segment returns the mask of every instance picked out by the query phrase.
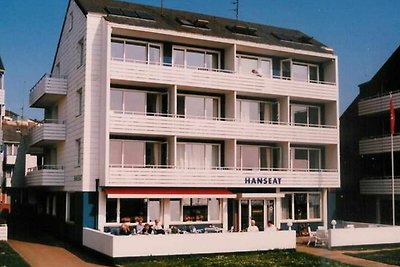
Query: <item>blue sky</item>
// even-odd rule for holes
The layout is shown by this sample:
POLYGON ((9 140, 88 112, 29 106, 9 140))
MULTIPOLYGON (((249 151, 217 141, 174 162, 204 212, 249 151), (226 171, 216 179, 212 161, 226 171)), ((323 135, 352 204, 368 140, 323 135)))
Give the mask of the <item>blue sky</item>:
MULTIPOLYGON (((240 8, 239 19, 259 23, 300 30, 334 49, 339 58, 340 114, 344 111, 358 93, 358 85, 370 79, 400 44, 400 17, 397 13, 400 9, 400 0, 387 0, 383 1, 369 0, 358 1, 346 0, 240 0, 240 8)), ((13 0, 2 1, 0 11, 0 54, 6 69, 5 83, 6 95, 6 108, 21 114, 21 106, 24 106, 24 114, 36 118, 43 118, 42 110, 28 108, 29 89, 36 83, 43 74, 50 71, 56 48, 68 0, 13 0)), ((234 18, 232 0, 163 0, 166 8, 178 9, 219 16, 234 18)), ((159 6, 161 0, 127 0, 127 1, 159 6)))

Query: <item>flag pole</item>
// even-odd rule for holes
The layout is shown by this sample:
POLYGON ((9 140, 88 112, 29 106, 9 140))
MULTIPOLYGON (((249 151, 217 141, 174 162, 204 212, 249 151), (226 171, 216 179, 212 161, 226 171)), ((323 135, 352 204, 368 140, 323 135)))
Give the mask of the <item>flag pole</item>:
POLYGON ((391 155, 392 173, 392 214, 393 226, 395 226, 395 202, 394 185, 394 161, 393 144, 393 134, 391 134, 391 155))

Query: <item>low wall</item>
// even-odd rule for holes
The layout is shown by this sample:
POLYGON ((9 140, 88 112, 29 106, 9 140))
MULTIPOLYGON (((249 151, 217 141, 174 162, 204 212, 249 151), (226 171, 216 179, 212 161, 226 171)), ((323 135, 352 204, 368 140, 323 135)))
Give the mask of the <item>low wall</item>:
POLYGON ((7 241, 8 239, 8 228, 6 224, 0 224, 0 241, 7 241))
POLYGON ((400 243, 400 226, 392 226, 388 227, 379 227, 355 228, 329 229, 328 236, 328 247, 354 246, 361 245, 388 244, 400 243))
POLYGON ((250 233, 245 232, 235 233, 176 234, 162 235, 146 235, 124 236, 117 236, 84 227, 83 232, 83 245, 113 258, 124 257, 158 256, 173 255, 203 254, 237 252, 260 251, 279 249, 296 249, 296 235, 295 231, 270 231, 250 233))

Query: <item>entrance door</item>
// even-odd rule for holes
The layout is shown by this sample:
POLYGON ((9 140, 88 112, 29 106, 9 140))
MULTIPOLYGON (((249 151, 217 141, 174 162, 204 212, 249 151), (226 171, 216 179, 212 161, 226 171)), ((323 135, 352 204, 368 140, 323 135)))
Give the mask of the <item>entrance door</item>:
POLYGON ((275 199, 241 199, 240 202, 239 210, 240 226, 240 230, 246 230, 250 224, 250 220, 255 220, 258 227, 260 231, 264 230, 266 226, 268 221, 271 220, 275 225, 275 199))

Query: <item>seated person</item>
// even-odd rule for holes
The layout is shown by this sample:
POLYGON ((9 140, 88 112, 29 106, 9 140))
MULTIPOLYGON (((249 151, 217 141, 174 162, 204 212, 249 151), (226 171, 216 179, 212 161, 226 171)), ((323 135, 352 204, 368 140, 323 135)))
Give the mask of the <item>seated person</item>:
POLYGON ((267 230, 273 230, 273 231, 277 230, 277 229, 272 222, 272 221, 269 220, 267 223, 266 231, 267 230))
POLYGON ((140 216, 139 216, 135 218, 136 224, 137 222, 136 228, 136 232, 137 234, 141 234, 144 228, 143 223, 143 218, 140 216))
POLYGON ((156 218, 153 228, 153 233, 156 234, 165 234, 165 231, 161 225, 159 220, 157 219, 156 218))
POLYGON ((256 224, 255 220, 251 220, 250 222, 250 226, 247 228, 247 232, 258 232, 259 230, 258 226, 256 226, 256 224))
POLYGON ((141 230, 141 234, 146 235, 148 235, 152 233, 152 229, 148 223, 147 222, 144 226, 142 232, 141 230))
POLYGON ((129 224, 129 222, 123 222, 120 227, 119 230, 119 235, 130 235, 131 233, 131 231, 129 227, 130 227, 129 224))

